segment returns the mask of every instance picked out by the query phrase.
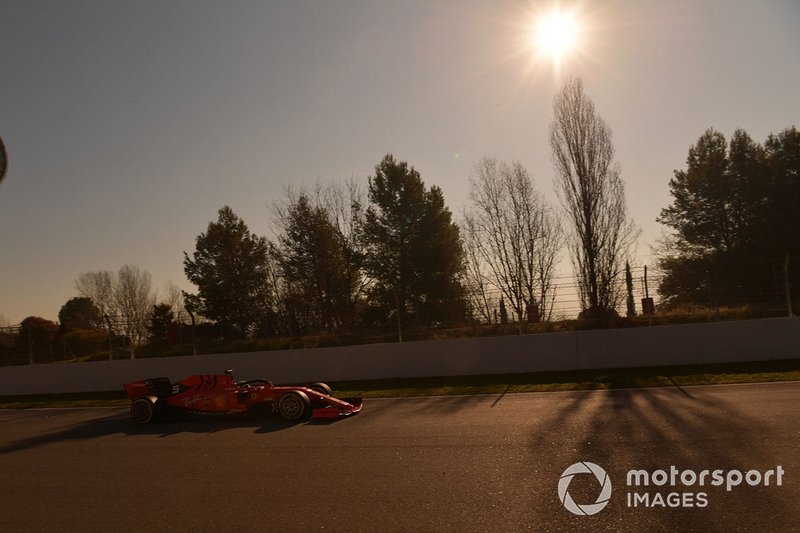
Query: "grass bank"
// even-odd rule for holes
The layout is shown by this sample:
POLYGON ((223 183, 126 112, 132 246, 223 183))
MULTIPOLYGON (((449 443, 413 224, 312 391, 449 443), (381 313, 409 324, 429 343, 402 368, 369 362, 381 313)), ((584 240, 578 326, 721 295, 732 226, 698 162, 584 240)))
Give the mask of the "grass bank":
MULTIPOLYGON (((389 379, 363 381, 329 382, 337 396, 362 396, 366 398, 505 393, 618 389, 625 388, 678 386, 785 381, 800 381, 800 360, 787 360, 724 364, 569 371, 516 374, 389 379)), ((126 406, 130 403, 122 390, 101 392, 18 396, 0 396, 0 409, 115 406, 126 406)))

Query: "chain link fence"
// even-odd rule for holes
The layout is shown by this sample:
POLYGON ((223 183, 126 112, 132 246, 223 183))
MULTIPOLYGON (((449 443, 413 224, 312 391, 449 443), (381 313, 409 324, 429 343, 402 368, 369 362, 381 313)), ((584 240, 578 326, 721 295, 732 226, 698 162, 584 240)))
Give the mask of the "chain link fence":
MULTIPOLYGON (((601 321, 579 319, 582 307, 577 280, 573 275, 559 275, 553 279, 552 306, 545 306, 547 313, 527 309, 520 320, 500 290, 494 288, 467 295, 469 300, 481 299, 484 313, 474 313, 461 324, 433 325, 403 324, 402 335, 404 341, 537 333, 603 327, 626 327, 787 316, 791 311, 791 290, 778 270, 766 271, 763 276, 750 277, 731 289, 719 290, 711 275, 697 283, 694 301, 691 305, 671 304, 665 306, 657 293, 665 275, 656 269, 633 265, 631 269, 631 289, 629 293, 624 274, 618 281, 619 300, 616 310, 618 317, 601 321), (628 302, 630 296, 633 306, 633 315, 629 314, 628 302), (501 310, 501 298, 505 301, 506 311, 501 310)), ((130 329, 122 316, 107 316, 98 328, 63 333, 57 324, 46 321, 47 327, 40 324, 20 324, 0 327, 0 365, 40 364, 67 361, 109 360, 147 357, 255 351, 390 342, 398 342, 399 332, 396 326, 383 329, 364 329, 353 332, 321 332, 299 336, 228 340, 221 326, 211 323, 174 323, 165 339, 136 347, 124 333, 130 329)))

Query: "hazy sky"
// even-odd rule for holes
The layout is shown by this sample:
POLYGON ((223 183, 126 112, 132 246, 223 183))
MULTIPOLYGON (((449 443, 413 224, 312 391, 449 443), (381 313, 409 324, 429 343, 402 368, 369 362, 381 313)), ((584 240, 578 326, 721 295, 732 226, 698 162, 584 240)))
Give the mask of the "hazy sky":
MULTIPOLYGON (((32 314, 55 320, 62 303, 76 295, 72 282, 80 272, 133 265, 148 269, 159 288, 169 279, 191 291, 183 274, 182 251, 194 251, 194 241, 224 204, 230 205, 256 233, 268 235, 270 202, 280 197, 284 186, 355 177, 364 181, 387 151, 417 167, 426 183, 440 185, 454 214, 464 205, 471 165, 486 154, 521 162, 532 172, 538 188, 553 198, 552 173, 547 134, 558 77, 551 64, 526 47, 534 16, 554 3, 507 0, 392 1, 70 1, 0 0, 0 133, 9 151, 9 175, 0 187, 0 313, 13 324, 32 314)), ((638 262, 651 261, 649 247, 662 231, 654 219, 669 202, 668 183, 674 169, 683 167, 689 146, 710 126, 730 136, 738 126, 759 140, 792 124, 800 126, 800 1, 679 1, 611 0, 573 3, 583 28, 579 51, 565 59, 561 72, 582 76, 586 91, 612 129, 631 214, 642 229, 638 262)))

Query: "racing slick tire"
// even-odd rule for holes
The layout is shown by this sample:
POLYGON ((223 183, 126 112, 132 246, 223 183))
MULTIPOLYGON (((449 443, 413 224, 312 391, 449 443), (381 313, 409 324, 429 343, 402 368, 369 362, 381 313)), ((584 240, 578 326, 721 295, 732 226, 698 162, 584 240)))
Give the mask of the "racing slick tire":
POLYGON ((145 397, 141 397, 134 400, 131 405, 130 414, 133 421, 141 425, 149 423, 153 420, 155 413, 155 403, 149 398, 145 397))
POLYGON ((290 421, 298 420, 309 413, 310 409, 310 401, 307 395, 300 391, 293 391, 285 394, 279 399, 278 406, 278 412, 285 420, 290 421))
POLYGON ((326 384, 321 382, 317 382, 310 385, 308 388, 315 391, 325 395, 332 396, 332 391, 330 387, 326 384))

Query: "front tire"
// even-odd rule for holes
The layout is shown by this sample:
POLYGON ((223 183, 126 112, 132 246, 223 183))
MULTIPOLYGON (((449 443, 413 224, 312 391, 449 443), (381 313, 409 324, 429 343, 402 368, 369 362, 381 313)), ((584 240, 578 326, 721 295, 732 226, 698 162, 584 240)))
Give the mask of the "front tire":
POLYGON ((330 387, 326 384, 321 382, 317 382, 310 385, 308 388, 317 392, 328 396, 332 396, 332 391, 330 387))
POLYGON ((151 422, 155 413, 155 407, 152 401, 146 398, 137 398, 132 403, 130 412, 132 420, 138 424, 142 425, 151 422))
POLYGON ((290 421, 297 420, 307 414, 310 409, 310 402, 307 395, 300 391, 293 391, 285 394, 281 397, 278 403, 278 412, 285 420, 290 421))

